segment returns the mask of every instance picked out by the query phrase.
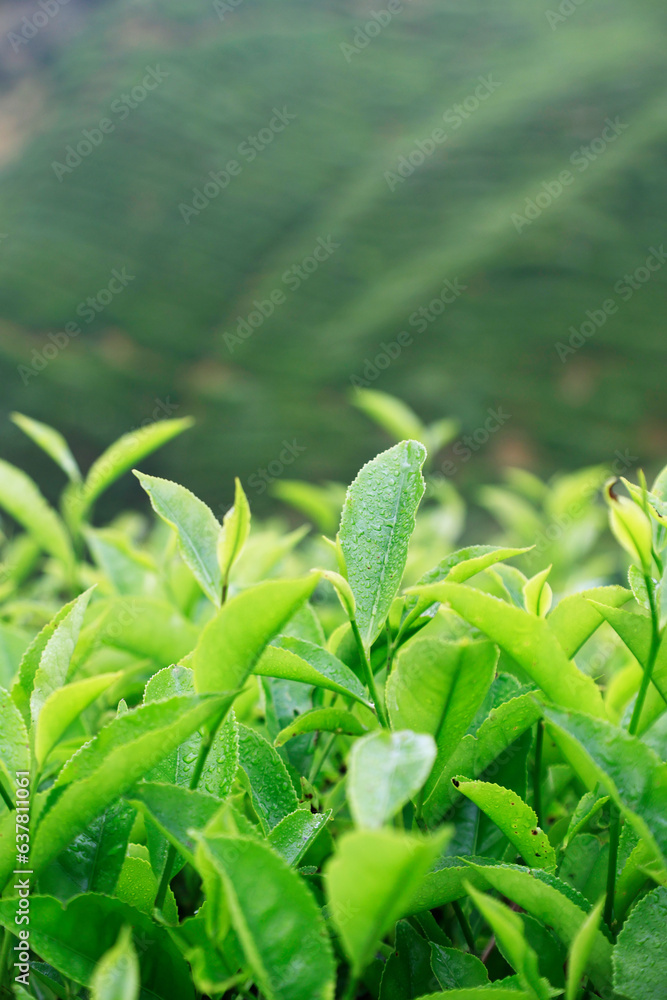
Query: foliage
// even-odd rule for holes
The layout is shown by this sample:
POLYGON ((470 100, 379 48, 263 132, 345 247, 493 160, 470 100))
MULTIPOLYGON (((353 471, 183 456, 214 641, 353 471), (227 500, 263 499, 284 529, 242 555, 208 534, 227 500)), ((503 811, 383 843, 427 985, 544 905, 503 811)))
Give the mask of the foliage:
MULTIPOLYGON (((158 517, 119 516, 107 529, 90 525, 91 502, 127 468, 128 458, 162 443, 156 435, 113 446, 84 478, 60 435, 22 420, 25 431, 73 475, 57 513, 32 480, 9 465, 0 468, 0 502, 19 527, 3 544, 0 716, 0 861, 3 989, 16 997, 122 1000, 212 997, 281 1000, 416 1000, 420 998, 544 1000, 556 995, 651 1000, 665 976, 663 934, 667 891, 667 710, 664 582, 666 476, 604 491, 612 529, 631 559, 629 587, 596 585, 569 593, 564 589, 591 561, 538 569, 530 547, 470 546, 435 557, 433 525, 439 509, 430 496, 420 513, 426 446, 404 440, 368 462, 346 492, 337 538, 318 542, 253 522, 241 484, 223 524, 197 496, 178 484, 136 472, 158 517)), ((604 510, 591 498, 590 518, 604 510)))

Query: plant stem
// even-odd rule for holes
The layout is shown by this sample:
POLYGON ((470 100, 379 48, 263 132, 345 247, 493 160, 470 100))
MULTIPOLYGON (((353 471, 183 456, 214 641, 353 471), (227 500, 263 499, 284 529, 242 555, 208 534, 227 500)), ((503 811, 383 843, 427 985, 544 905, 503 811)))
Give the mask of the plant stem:
POLYGON ((367 684, 379 719, 383 727, 389 728, 384 706, 380 698, 375 681, 371 665, 369 656, 365 648, 357 623, 355 619, 350 619, 351 625, 361 661, 365 670, 367 684))
POLYGON ((337 733, 331 733, 329 738, 318 759, 314 761, 308 776, 308 780, 312 785, 317 777, 331 750, 337 737, 337 733))
POLYGON ((357 990, 358 982, 358 978, 352 975, 351 975, 347 985, 347 987, 343 995, 342 1000, 354 1000, 357 990))
MULTIPOLYGON (((217 732, 228 711, 227 707, 221 714, 213 726, 204 733, 198 756, 189 785, 190 790, 196 789, 202 774, 210 748, 217 732)), ((162 910, 171 878, 171 874, 177 853, 176 847, 170 842, 165 865, 160 881, 154 903, 155 909, 162 910)))
POLYGON ((620 812, 616 806, 611 805, 611 815, 608 868, 607 877, 606 898, 604 912, 604 920, 611 931, 613 920, 615 885, 620 833, 620 812))
POLYGON ((533 808, 537 818, 537 825, 542 828, 542 810, 541 787, 542 760, 544 733, 544 725, 541 719, 537 721, 535 750, 535 754, 533 776, 533 808))
POLYGON ((469 922, 459 902, 453 900, 452 906, 457 919, 469 948, 471 954, 475 955, 475 939, 469 922))
POLYGON ((644 668, 642 680, 636 699, 628 731, 631 735, 635 735, 638 727, 645 699, 657 656, 661 638, 658 613, 655 601, 655 595, 653 589, 653 582, 648 574, 644 574, 644 580, 648 595, 652 627, 651 642, 648 659, 644 668))

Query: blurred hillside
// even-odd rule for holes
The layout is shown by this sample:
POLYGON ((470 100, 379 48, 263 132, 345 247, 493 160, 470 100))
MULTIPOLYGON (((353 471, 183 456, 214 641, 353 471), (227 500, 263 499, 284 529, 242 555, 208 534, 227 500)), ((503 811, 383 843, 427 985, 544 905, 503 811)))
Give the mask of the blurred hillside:
POLYGON ((154 460, 153 469, 188 483, 214 505, 229 493, 229 475, 249 476, 296 442, 290 477, 347 479, 386 439, 346 402, 354 381, 402 396, 427 419, 455 415, 470 433, 499 405, 510 416, 463 474, 481 476, 490 461, 531 465, 545 471, 611 459, 618 448, 648 463, 666 455, 664 301, 667 272, 659 252, 666 235, 664 9, 651 1, 587 0, 579 5, 546 0, 373 2, 285 0, 109 0, 93 3, 45 1, 1 6, 3 71, 0 77, 0 380, 0 451, 12 461, 38 461, 4 417, 15 408, 56 425, 70 437, 84 462, 113 438, 164 411, 198 416, 200 425, 154 460))

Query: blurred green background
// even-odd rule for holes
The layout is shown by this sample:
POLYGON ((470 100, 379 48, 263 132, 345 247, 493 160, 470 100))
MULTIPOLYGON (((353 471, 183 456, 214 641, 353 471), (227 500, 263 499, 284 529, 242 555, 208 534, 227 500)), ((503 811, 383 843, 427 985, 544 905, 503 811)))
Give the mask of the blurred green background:
MULTIPOLYGON (((17 0, 0 4, 0 452, 48 485, 51 471, 6 417, 14 409, 55 425, 67 435, 84 466, 117 436, 157 416, 195 414, 198 426, 152 458, 146 468, 186 483, 217 509, 231 498, 231 476, 241 476, 252 504, 266 502, 256 476, 291 443, 296 456, 284 473, 291 478, 347 480, 388 438, 348 401, 354 382, 402 397, 426 420, 454 416, 463 436, 483 429, 490 408, 508 416, 467 461, 449 444, 436 463, 459 484, 494 478, 499 465, 521 465, 542 473, 612 460, 618 451, 646 464, 663 464, 667 451, 663 309, 667 268, 660 258, 666 219, 665 8, 652 0, 411 0, 229 0, 17 0), (239 320, 257 324, 251 337, 238 336, 239 320)), ((127 477, 113 495, 113 503, 143 502, 137 484, 127 477)))

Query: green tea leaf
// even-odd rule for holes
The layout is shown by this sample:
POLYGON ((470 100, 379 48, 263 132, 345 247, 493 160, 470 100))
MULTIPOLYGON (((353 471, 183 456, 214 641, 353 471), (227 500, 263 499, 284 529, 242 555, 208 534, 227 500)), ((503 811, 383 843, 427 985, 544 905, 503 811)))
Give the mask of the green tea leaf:
POLYGON ((9 692, 0 687, 0 781, 6 789, 11 791, 13 800, 16 787, 17 771, 30 772, 30 753, 28 732, 23 717, 13 701, 9 692))
POLYGON ((490 984, 486 968, 480 960, 473 955, 453 948, 445 947, 431 941, 431 966, 440 986, 444 990, 453 990, 460 988, 481 986, 490 984))
POLYGON ((148 495, 153 508, 160 517, 175 530, 181 555, 205 593, 215 606, 220 606, 223 579, 216 552, 221 527, 210 508, 190 491, 179 484, 132 470, 148 495))
POLYGON ((62 434, 50 426, 20 413, 14 411, 11 415, 11 420, 46 453, 65 473, 72 482, 80 481, 81 474, 75 459, 71 452, 66 440, 62 434))
MULTIPOLYGON (((64 907, 58 900, 48 896, 32 895, 30 901, 30 946, 35 953, 65 976, 84 986, 90 986, 98 963, 116 943, 124 927, 132 927, 134 940, 142 952, 140 1000, 172 1000, 176 996, 181 1000, 194 1000, 195 996, 187 966, 164 928, 157 925, 147 916, 120 900, 90 893, 73 899, 64 907)), ((0 901, 0 923, 13 932, 16 928, 17 899, 9 898, 0 901)))
POLYGON ((522 857, 526 866, 556 871, 556 856, 547 836, 538 826, 536 813, 513 791, 487 781, 472 781, 460 775, 452 780, 458 790, 477 805, 502 831, 522 857))
POLYGON ((332 920, 338 931, 345 951, 352 964, 353 975, 359 975, 370 961, 380 941, 398 919, 410 911, 411 900, 422 878, 443 848, 448 832, 442 831, 435 837, 424 839, 388 830, 361 830, 346 834, 339 840, 336 853, 327 865, 325 873, 327 894, 332 920))
POLYGON ((308 711, 301 714, 288 726, 283 729, 274 740, 274 746, 280 747, 293 738, 304 733, 309 733, 322 731, 357 736, 365 735, 369 729, 351 711, 333 708, 323 708, 308 711))
POLYGON ((550 992, 540 975, 537 955, 527 942, 521 917, 499 901, 476 890, 473 886, 468 885, 469 893, 473 901, 493 930, 497 939, 518 975, 521 985, 526 992, 537 1000, 549 1000, 550 992))
POLYGON ((577 1000, 581 980, 584 974, 591 950, 594 946, 598 929, 600 925, 604 903, 604 897, 590 912, 580 927, 571 945, 568 958, 567 969, 566 1000, 577 1000))
POLYGON ((564 597, 547 616, 548 623, 568 657, 573 657, 601 624, 600 616, 589 601, 596 601, 609 607, 620 607, 632 599, 632 593, 628 589, 618 586, 608 586, 589 589, 564 597))
POLYGON ((75 561, 70 539, 64 524, 59 516, 48 503, 30 477, 4 460, 0 460, 0 504, 32 537, 41 549, 61 561, 68 576, 72 573, 75 561))
POLYGON ((329 651, 309 641, 281 635, 266 647, 254 669, 255 674, 297 681, 330 690, 349 697, 362 704, 368 706, 368 699, 365 689, 351 669, 329 651))
POLYGON ((73 484, 66 498, 66 511, 69 522, 75 527, 86 517, 98 497, 117 479, 145 457, 193 425, 193 418, 189 418, 160 420, 148 425, 129 432, 118 439, 94 462, 82 484, 73 484))
POLYGON ((83 620, 92 592, 92 588, 85 592, 73 602, 65 617, 58 623, 45 645, 40 657, 38 669, 35 673, 30 702, 31 719, 34 727, 49 696, 66 684, 70 667, 70 662, 80 633, 83 620))
POLYGON ((437 583, 447 579, 451 582, 457 582, 462 583, 475 576, 479 573, 501 561, 529 552, 531 547, 523 548, 502 547, 487 545, 473 545, 454 552, 447 556, 435 567, 423 575, 418 581, 417 586, 437 583))
POLYGON ((95 967, 90 983, 90 1000, 139 1000, 140 981, 139 962, 132 940, 132 933, 129 927, 124 927, 119 934, 116 944, 104 954, 95 967))
POLYGON ((119 716, 101 730, 93 740, 68 762, 59 775, 50 801, 43 811, 32 839, 31 863, 35 872, 39 872, 65 848, 75 836, 111 803, 124 794, 146 773, 193 732, 230 705, 232 695, 207 698, 184 696, 143 706, 119 716))
POLYGON ((372 419, 398 441, 410 438, 427 446, 427 429, 411 408, 398 398, 386 393, 377 390, 356 388, 352 394, 352 401, 354 405, 372 419))
POLYGON ((285 817, 297 809, 298 799, 283 760, 267 740, 257 732, 243 725, 239 725, 239 766, 245 776, 252 803, 263 829, 267 834, 285 817))
POLYGON ((347 567, 347 576, 355 598, 357 623, 364 643, 369 647, 378 635, 388 614, 391 604, 399 589, 406 561, 409 540, 414 528, 416 511, 425 489, 421 470, 426 454, 425 448, 416 441, 403 441, 366 464, 349 487, 341 518, 340 540, 347 567))
POLYGON ((425 794, 430 794, 443 768, 460 742, 477 712, 493 680, 498 658, 497 648, 489 641, 473 642, 467 640, 448 642, 432 638, 416 640, 408 644, 401 653, 387 683, 386 694, 388 712, 394 729, 404 728, 431 735, 437 744, 437 757, 431 776, 426 783, 425 794))
POLYGON ((298 809, 283 818, 270 832, 267 837, 267 842, 291 867, 295 867, 308 850, 333 815, 331 809, 324 813, 312 813, 307 809, 298 809))
MULTIPOLYGON (((186 787, 158 782, 140 781, 128 795, 128 800, 133 806, 142 810, 156 825, 163 836, 176 847, 186 860, 193 864, 196 845, 189 831, 202 831, 221 807, 220 799, 201 791, 193 791, 186 787)), ((154 870, 161 875, 164 867, 164 858, 157 868, 153 865, 154 870)))
POLYGON ((103 955, 94 969, 91 981, 91 1000, 139 1000, 140 990, 140 969, 136 951, 133 945, 130 927, 125 927, 121 930, 116 944, 103 955))
POLYGON ((249 588, 226 602, 204 629, 196 646, 192 662, 197 690, 201 692, 232 690, 242 686, 255 667, 266 646, 293 616, 301 605, 308 600, 318 582, 318 576, 314 574, 303 579, 268 581, 249 588))
POLYGON ((451 781, 457 774, 472 779, 486 771, 501 754, 506 756, 511 753, 512 746, 541 715, 542 711, 531 694, 522 694, 501 704, 490 712, 489 716, 480 727, 476 735, 468 734, 463 738, 438 777, 437 783, 424 803, 424 817, 431 827, 440 822, 460 794, 451 781))
POLYGON ((667 889, 659 886, 638 902, 630 914, 619 935, 613 958, 615 989, 629 1000, 653 1000, 663 994, 667 980, 667 952, 665 948, 665 930, 667 918, 667 889))
POLYGON ((249 505, 239 479, 235 478, 235 493, 234 506, 224 515, 222 530, 217 541, 217 558, 223 582, 227 581, 231 569, 242 550, 250 530, 251 513, 249 505))
POLYGON ((252 840, 228 837, 205 838, 201 840, 200 849, 221 877, 234 926, 257 984, 267 1000, 333 1000, 335 975, 332 951, 322 916, 313 898, 301 879, 268 847, 252 840))
POLYGON ((46 699, 41 708, 35 728, 34 741, 35 760, 40 769, 50 753, 72 722, 109 687, 124 675, 122 671, 112 673, 98 674, 67 685, 52 692, 46 699))
POLYGON ((446 602, 459 614, 485 634, 518 663, 529 676, 555 704, 579 709, 599 717, 604 717, 604 708, 600 692, 592 678, 583 674, 565 654, 557 642, 547 622, 537 618, 492 596, 460 584, 447 582, 419 588, 418 593, 435 601, 446 602))
MULTIPOLYGON (((579 895, 580 905, 572 901, 568 894, 568 887, 554 877, 539 871, 508 865, 467 863, 488 886, 508 898, 542 922, 553 929, 566 946, 571 946, 589 911, 585 900, 579 895)), ((586 965, 586 970, 598 990, 608 990, 611 985, 611 960, 612 946, 600 931, 596 931, 593 944, 586 965)))
POLYGON ((550 707, 545 707, 544 714, 551 724, 561 730, 590 761, 600 782, 640 835, 647 838, 663 858, 667 860, 667 764, 661 762, 658 756, 638 738, 603 720, 591 718, 579 712, 566 712, 550 707))
POLYGON ((124 650, 138 657, 151 659, 160 666, 166 666, 179 661, 194 649, 201 631, 171 604, 150 597, 132 596, 110 600, 102 617, 94 626, 92 632, 93 641, 124 650))
POLYGON ((400 920, 396 926, 395 943, 392 953, 385 963, 382 977, 379 1000, 400 1000, 415 997, 438 988, 439 984, 431 967, 431 950, 428 942, 405 920, 400 920))
POLYGON ((377 829, 389 822, 398 811, 411 799, 415 797, 423 785, 430 771, 436 756, 436 748, 433 738, 427 734, 418 734, 411 731, 392 732, 377 730, 357 740, 350 751, 347 781, 347 797, 356 826, 377 829))
MULTIPOLYGON (((145 857, 129 854, 125 859, 113 895, 149 916, 152 915, 159 883, 150 863, 145 857)), ((178 912, 176 902, 170 888, 168 888, 162 910, 165 921, 170 924, 178 924, 178 912)), ((145 848, 133 844, 131 850, 145 852, 145 848)))

